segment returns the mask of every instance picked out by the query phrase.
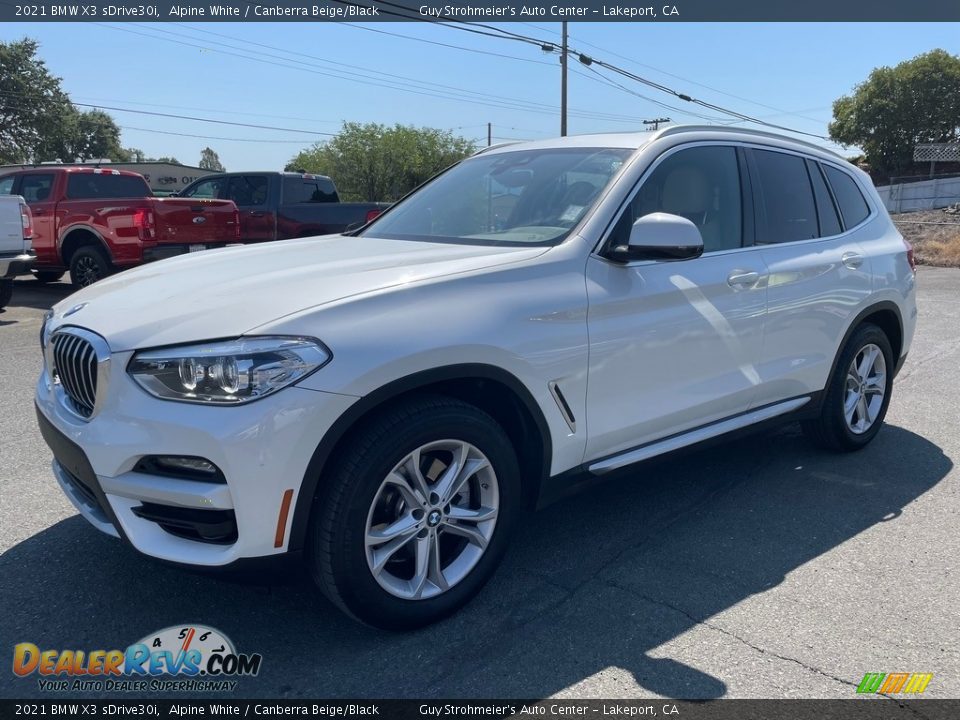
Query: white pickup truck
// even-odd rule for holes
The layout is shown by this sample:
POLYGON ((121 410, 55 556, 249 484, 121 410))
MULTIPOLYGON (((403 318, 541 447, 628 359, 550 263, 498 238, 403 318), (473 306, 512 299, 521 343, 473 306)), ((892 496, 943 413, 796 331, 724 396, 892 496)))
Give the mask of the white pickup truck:
POLYGON ((13 195, 0 196, 0 311, 11 301, 13 286, 13 278, 18 275, 28 274, 36 257, 32 249, 32 241, 33 229, 31 212, 22 197, 13 195))

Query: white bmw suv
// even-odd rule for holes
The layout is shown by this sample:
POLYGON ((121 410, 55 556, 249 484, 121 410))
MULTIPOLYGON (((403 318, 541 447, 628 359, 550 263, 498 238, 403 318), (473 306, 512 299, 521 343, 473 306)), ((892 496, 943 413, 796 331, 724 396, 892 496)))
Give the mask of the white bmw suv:
POLYGON ((40 428, 55 457, 52 469, 62 489, 89 523, 154 558, 193 566, 224 567, 302 554, 322 592, 361 621, 388 628, 417 627, 447 615, 469 600, 492 574, 523 514, 580 480, 767 421, 799 420, 812 439, 836 451, 858 450, 877 436, 914 331, 916 315, 914 260, 863 172, 816 146, 760 132, 702 127, 674 127, 655 133, 592 135, 490 148, 452 167, 355 233, 203 252, 123 272, 70 296, 49 312, 42 333, 45 363, 35 394, 40 428))

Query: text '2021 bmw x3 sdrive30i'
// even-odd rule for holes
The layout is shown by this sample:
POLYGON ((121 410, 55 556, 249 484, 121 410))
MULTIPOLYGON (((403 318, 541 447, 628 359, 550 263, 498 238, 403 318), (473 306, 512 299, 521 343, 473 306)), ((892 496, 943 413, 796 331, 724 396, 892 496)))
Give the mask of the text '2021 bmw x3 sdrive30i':
POLYGON ((590 477, 764 421, 796 419, 816 442, 842 452, 859 449, 874 439, 885 417, 894 377, 908 354, 916 319, 914 261, 864 173, 822 148, 760 132, 678 127, 652 133, 594 135, 489 148, 451 168, 354 233, 211 251, 162 261, 108 278, 62 301, 47 316, 42 333, 45 363, 35 394, 40 428, 55 457, 53 469, 61 488, 91 524, 150 556, 191 566, 222 567, 301 553, 319 587, 338 606, 362 621, 388 628, 416 627, 443 617, 467 602, 493 573, 520 518, 570 478, 590 477))

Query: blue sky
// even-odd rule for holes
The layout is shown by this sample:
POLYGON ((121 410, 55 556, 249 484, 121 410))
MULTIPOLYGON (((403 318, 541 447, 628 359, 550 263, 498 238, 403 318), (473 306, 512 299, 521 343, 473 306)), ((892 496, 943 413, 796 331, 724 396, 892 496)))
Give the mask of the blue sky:
MULTIPOLYGON (((123 145, 141 148, 150 156, 171 155, 195 165, 205 145, 215 148, 228 169, 278 169, 300 149, 336 130, 342 121, 404 123, 449 129, 486 144, 486 122, 492 122, 494 138, 540 138, 559 135, 559 66, 556 58, 531 46, 421 23, 324 24, 320 23, 4 24, 0 29, 2 41, 29 35, 41 42, 41 55, 76 102, 173 114, 176 119, 109 110, 123 130, 123 145), (284 130, 267 130, 199 122, 183 116, 274 126, 284 130), (477 53, 420 41, 469 47, 477 53), (344 70, 360 73, 364 78, 344 76, 344 70), (227 139, 182 137, 198 135, 227 139)), ((852 89, 877 65, 891 65, 937 47, 960 53, 960 28, 955 24, 692 24, 570 23, 571 46, 703 100, 801 130, 825 135, 833 100, 852 89)), ((700 121, 604 84, 590 71, 571 63, 569 133, 641 129, 640 119, 667 116, 678 122, 700 121)), ((557 41, 560 23, 502 24, 511 31, 557 41)), ((622 78, 614 78, 632 90, 668 104, 697 111, 693 106, 622 78)))

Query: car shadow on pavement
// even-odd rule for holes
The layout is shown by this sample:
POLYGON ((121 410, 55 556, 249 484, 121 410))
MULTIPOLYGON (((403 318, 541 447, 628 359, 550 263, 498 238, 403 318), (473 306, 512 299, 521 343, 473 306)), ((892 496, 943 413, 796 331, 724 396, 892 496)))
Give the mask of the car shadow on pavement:
MULTIPOLYGON (((333 608, 301 577, 281 585, 229 582, 150 562, 115 540, 98 533, 77 516, 66 519, 16 545, 0 557, 0 633, 6 653, 14 643, 30 641, 44 648, 120 649, 158 629, 191 622, 210 625, 229 635, 241 652, 260 652, 264 658, 260 676, 241 680, 233 697, 540 698, 557 693, 615 695, 632 692, 616 680, 626 672, 646 691, 677 698, 716 698, 728 692, 724 679, 695 668, 693 658, 714 652, 714 645, 688 648, 683 660, 661 646, 749 598, 781 584, 788 574, 881 523, 897 522, 905 506, 935 486, 953 466, 938 446, 905 429, 887 425, 869 448, 846 456, 818 451, 792 426, 637 467, 586 493, 527 516, 503 567, 475 601, 447 621, 417 632, 394 634, 358 625, 333 608)), ((0 696, 38 696, 35 679, 21 679, 0 672, 0 696)), ((776 641, 776 618, 768 618, 752 642, 776 641)), ((798 604, 823 588, 800 586, 798 604)))
POLYGON ((27 307, 46 310, 77 290, 68 282, 41 283, 32 278, 15 279, 12 298, 9 307, 27 307))

